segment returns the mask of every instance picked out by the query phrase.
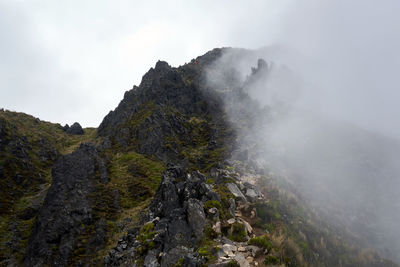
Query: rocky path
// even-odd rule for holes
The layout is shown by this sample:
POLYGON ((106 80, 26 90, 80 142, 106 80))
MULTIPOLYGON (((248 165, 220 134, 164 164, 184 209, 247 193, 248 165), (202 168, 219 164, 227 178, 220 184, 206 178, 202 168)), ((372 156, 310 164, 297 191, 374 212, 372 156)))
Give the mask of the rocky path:
POLYGON ((255 205, 266 201, 263 194, 256 187, 257 176, 251 175, 242 176, 229 170, 221 170, 211 175, 218 183, 206 183, 206 177, 199 172, 184 174, 180 168, 172 167, 164 173, 162 182, 149 209, 149 214, 143 220, 142 226, 129 231, 128 235, 123 237, 105 259, 105 264, 109 266, 205 266, 239 266, 243 267, 256 266, 265 266, 264 262, 268 252, 267 248, 253 241, 255 239, 268 239, 268 233, 257 226, 258 217, 255 205), (231 197, 229 200, 230 206, 226 209, 220 205, 223 201, 217 192, 216 187, 224 187, 231 197), (209 203, 215 203, 214 207, 208 207, 209 203), (230 181, 224 184, 219 181, 230 181), (207 231, 209 225, 212 230, 207 231))
MULTIPOLYGON (((234 217, 229 219, 225 222, 230 225, 239 224, 243 225, 246 233, 246 237, 247 241, 243 242, 237 242, 229 239, 223 236, 213 240, 217 242, 218 251, 217 252, 217 263, 210 265, 215 267, 224 266, 229 266, 234 260, 240 267, 259 266, 265 266, 264 264, 265 256, 268 251, 257 246, 249 244, 249 240, 254 237, 267 234, 262 229, 258 228, 255 224, 257 220, 257 214, 256 209, 252 207, 251 203, 265 201, 263 194, 255 187, 258 177, 254 175, 249 175, 241 176, 236 173, 237 182, 227 184, 227 187, 234 196, 235 196, 236 200, 232 199, 232 203, 235 203, 235 208, 233 213, 234 217)), ((221 235, 220 227, 221 223, 219 220, 213 227, 215 231, 221 235)))

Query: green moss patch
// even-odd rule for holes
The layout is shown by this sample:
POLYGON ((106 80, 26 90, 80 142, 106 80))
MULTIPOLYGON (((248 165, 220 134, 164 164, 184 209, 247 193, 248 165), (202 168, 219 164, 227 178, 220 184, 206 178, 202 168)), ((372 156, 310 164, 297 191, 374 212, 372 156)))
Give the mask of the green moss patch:
POLYGON ((265 260, 264 263, 268 265, 274 265, 279 264, 280 260, 279 262, 279 258, 276 258, 278 257, 272 255, 268 255, 265 260))
POLYGON ((216 208, 220 211, 222 208, 222 206, 220 202, 216 200, 209 200, 205 202, 204 207, 207 210, 211 208, 216 208))
POLYGON ((155 160, 134 152, 130 152, 126 153, 119 153, 115 155, 111 161, 109 169, 110 171, 110 186, 120 191, 121 199, 121 206, 124 208, 131 208, 143 201, 153 196, 161 180, 161 173, 165 170, 165 166, 161 161, 155 160))
POLYGON ((264 235, 264 236, 255 237, 250 239, 248 242, 248 244, 252 245, 265 249, 269 250, 268 251, 272 248, 272 244, 268 237, 264 235))
POLYGON ((239 242, 246 242, 247 240, 247 236, 244 225, 238 222, 235 222, 235 223, 231 225, 231 227, 228 231, 228 238, 234 241, 239 242))

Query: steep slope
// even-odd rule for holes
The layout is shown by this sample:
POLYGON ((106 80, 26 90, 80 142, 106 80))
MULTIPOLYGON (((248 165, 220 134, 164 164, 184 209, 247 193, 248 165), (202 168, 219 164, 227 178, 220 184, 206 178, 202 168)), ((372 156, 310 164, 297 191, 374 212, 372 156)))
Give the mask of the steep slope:
POLYGON ((24 249, 28 241, 36 216, 51 183, 51 169, 55 161, 63 154, 68 153, 74 149, 82 142, 95 139, 95 129, 85 129, 85 134, 77 136, 66 133, 60 125, 45 122, 26 114, 0 110, 0 184, 1 188, 0 197, 0 234, 1 238, 0 249, 0 258, 2 262, 9 265, 22 259, 24 249))
POLYGON ((43 265, 51 262, 55 265, 66 265, 70 258, 76 245, 76 236, 82 236, 86 228, 81 225, 94 225, 97 236, 87 241, 92 243, 94 247, 89 249, 94 249, 100 245, 105 241, 105 222, 95 216, 95 212, 91 205, 91 195, 95 193, 97 184, 103 184, 108 182, 108 179, 105 166, 103 161, 99 156, 94 146, 84 144, 71 154, 65 156, 58 160, 52 171, 52 184, 46 196, 45 200, 36 220, 31 239, 27 248, 27 252, 24 259, 25 266, 34 265, 43 265), (53 253, 58 249, 60 253, 53 253))
MULTIPOLYGON (((142 90, 158 93, 150 97, 160 106, 173 106, 182 114, 189 114, 197 109, 187 109, 184 105, 169 100, 173 92, 166 92, 166 97, 161 97, 156 89, 162 84, 163 76, 157 76, 152 72, 163 66, 162 72, 177 81, 176 91, 182 94, 183 104, 189 92, 178 88, 184 85, 181 80, 195 81, 193 90, 199 91, 202 96, 206 95, 205 103, 217 101, 224 110, 212 109, 211 118, 197 116, 206 121, 214 118, 226 120, 223 124, 228 126, 229 140, 235 140, 235 126, 246 127, 249 132, 257 126, 257 120, 251 119, 255 111, 264 112, 250 99, 236 79, 234 69, 227 67, 222 74, 230 83, 210 85, 206 77, 213 63, 222 55, 224 50, 215 49, 203 57, 197 58, 187 65, 176 69, 182 76, 177 78, 172 74, 174 69, 165 64, 158 63, 155 69, 148 72, 158 81, 149 83, 147 73, 140 87, 131 90, 131 102, 126 101, 128 93, 117 109, 106 117, 99 129, 99 134, 103 136, 109 135, 113 143, 126 148, 130 142, 126 140, 120 140, 119 136, 129 133, 132 142, 137 142, 137 147, 142 153, 155 154, 159 158, 167 162, 184 165, 183 169, 200 169, 205 175, 203 182, 208 181, 208 189, 218 193, 217 201, 199 196, 186 195, 186 184, 195 174, 188 172, 178 175, 164 174, 161 186, 156 194, 148 215, 143 218, 142 227, 132 231, 121 239, 106 259, 106 264, 117 265, 143 264, 150 266, 157 266, 158 262, 163 266, 169 266, 174 263, 192 266, 217 261, 224 261, 224 256, 215 258, 218 247, 214 251, 210 248, 228 244, 226 240, 218 241, 221 235, 243 241, 248 239, 247 234, 241 230, 247 222, 229 211, 236 199, 226 184, 232 182, 242 184, 242 179, 232 179, 231 163, 216 159, 211 166, 194 159, 204 156, 204 147, 192 145, 189 155, 182 153, 188 145, 178 146, 183 142, 179 133, 191 134, 187 137, 193 140, 199 138, 190 131, 181 130, 173 132, 169 126, 157 127, 153 136, 153 128, 144 122, 136 119, 152 115, 143 111, 147 108, 134 108, 143 104, 137 96, 145 94, 142 90), (206 214, 200 206, 195 213, 206 231, 199 242, 191 242, 190 231, 196 236, 189 221, 193 213, 188 205, 199 201, 203 204, 218 203, 223 216, 206 214), (158 129, 164 129, 177 140, 173 144, 176 149, 172 152, 162 149, 165 145, 165 132, 158 129), (180 223, 181 232, 177 231, 182 238, 177 244, 172 237, 177 230, 175 223, 180 223), (241 123, 230 124, 227 114, 236 114, 241 123), (155 140, 153 150, 143 149, 141 143, 151 143, 154 136, 155 140), (153 209, 158 204, 167 209, 166 214, 153 209), (212 173, 231 173, 223 178, 215 177, 212 173), (128 120, 135 121, 134 128, 126 127, 128 120), (218 221, 220 226, 225 225, 224 231, 216 232, 218 221), (114 125, 115 132, 108 131, 109 125, 114 125), (230 225, 227 221, 234 218, 237 223, 230 225), (120 125, 124 126, 124 134, 120 134, 120 125), (180 199, 180 204, 174 205, 174 199, 180 199), (192 153, 193 159, 187 159, 192 153), (176 222, 174 216, 181 219, 176 222), (187 73, 193 74, 188 78, 187 73), (127 109, 128 106, 136 110, 127 109)), ((267 215, 253 217, 250 225, 259 231, 251 235, 257 234, 264 238, 262 232, 272 227, 275 240, 268 249, 269 253, 263 256, 258 255, 257 263, 261 264, 269 260, 292 265, 314 265, 329 266, 336 265, 349 266, 368 263, 378 266, 387 266, 394 263, 383 261, 373 252, 360 250, 357 245, 351 246, 341 239, 349 232, 325 224, 306 208, 296 195, 283 191, 283 197, 276 193, 267 198, 260 198, 261 202, 246 206, 246 212, 255 209, 267 215), (301 224, 293 224, 288 218, 301 224), (304 231, 310 236, 304 237, 304 231), (268 201, 275 203, 272 207, 268 201), (293 196, 288 199, 287 194, 293 196), (300 214, 296 209, 302 210, 300 214), (324 247, 319 247, 318 242, 324 247)), ((234 146, 224 147, 221 143, 223 150, 233 153, 235 159, 244 161, 244 165, 251 169, 252 163, 248 161, 248 153, 234 146)), ((268 182, 265 191, 272 192, 281 188, 268 182)), ((252 173, 259 181, 272 179, 252 173)), ((159 121, 153 117, 147 121, 159 125, 159 121)), ((245 177, 250 174, 244 170, 241 175, 245 177)), ((239 50, 237 54, 250 52, 245 50, 239 50)), ((225 159, 229 158, 232 153, 225 153, 225 159)), ((248 189, 245 185, 243 193, 247 194, 248 189)), ((178 167, 178 173, 182 173, 182 167, 178 167)), ((275 182, 283 179, 275 177, 275 182)), ((234 259, 225 256, 225 260, 234 259)), ((180 125, 175 129, 183 129, 180 125)), ((257 67, 252 73, 257 73, 257 67)), ((174 88, 167 86, 167 90, 174 88)))
MULTIPOLYGON (((269 138, 275 145, 269 142, 270 152, 279 145, 282 151, 290 151, 290 153, 284 152, 267 157, 276 170, 284 169, 290 183, 297 186, 297 190, 316 208, 321 216, 326 216, 331 221, 355 234, 365 246, 369 246, 379 250, 382 254, 393 259, 398 259, 400 233, 397 229, 397 223, 400 219, 399 215, 398 196, 399 180, 398 180, 400 143, 396 140, 375 134, 345 123, 326 122, 310 117, 311 119, 302 119, 297 121, 303 126, 298 128, 296 139, 285 143, 269 138)), ((282 126, 280 140, 289 139, 285 138, 286 126, 282 126)), ((293 120, 289 125, 294 125, 293 120)))
MULTIPOLYGON (((295 87, 302 85, 287 68, 259 60, 248 76, 242 79, 243 89, 251 98, 267 105, 263 108, 238 108, 234 104, 229 112, 239 126, 239 150, 251 162, 274 173, 280 174, 282 182, 292 185, 291 191, 299 195, 318 212, 318 216, 323 217, 338 229, 347 229, 351 234, 344 235, 350 237, 347 241, 351 243, 356 240, 359 245, 376 249, 386 257, 399 261, 400 235, 397 225, 400 213, 398 191, 400 185, 399 174, 399 158, 400 144, 398 140, 383 136, 342 121, 334 121, 313 110, 306 111, 293 104, 296 93, 295 87), (247 122, 240 118, 248 118, 247 122)), ((230 83, 232 79, 224 77, 223 73, 231 73, 230 66, 236 71, 240 71, 240 66, 248 64, 248 60, 255 62, 254 54, 260 53, 267 57, 269 51, 256 51, 237 56, 238 51, 227 53, 213 65, 211 80, 215 85, 233 89, 230 83)))
MULTIPOLYGON (((17 199, 34 196, 40 199, 28 220, 29 229, 20 240, 18 251, 8 251, 7 244, 14 242, 9 238, 3 241, 2 265, 77 266, 87 265, 128 266, 261 266, 270 265, 305 266, 396 266, 389 261, 383 260, 374 252, 345 241, 344 236, 352 235, 321 220, 305 206, 303 201, 283 179, 255 162, 251 148, 255 144, 250 141, 248 147, 238 146, 244 139, 242 128, 252 132, 260 125, 252 118, 255 112, 270 112, 259 108, 247 93, 233 66, 228 66, 219 72, 213 65, 226 51, 235 51, 237 57, 254 53, 248 50, 224 48, 213 50, 176 69, 161 61, 144 75, 141 84, 126 93, 117 108, 106 116, 96 132, 85 129, 85 135, 68 135, 60 126, 41 122, 30 117, 13 121, 15 128, 11 126, 9 117, 0 129, 2 138, 0 145, 5 152, 12 151, 11 138, 30 145, 35 149, 40 146, 32 145, 38 137, 45 136, 52 146, 42 148, 57 151, 57 156, 43 163, 48 180, 35 182, 27 188, 21 188, 17 199), (227 83, 210 83, 210 71, 226 78, 227 83), (27 129, 33 134, 24 139, 21 131, 27 129), (232 113, 238 120, 232 122, 232 113)), ((33 205, 23 202, 20 206, 11 205, 2 225, 4 231, 15 224, 27 223, 24 218, 18 218, 19 212, 33 205)), ((10 173, 19 169, 4 163, 8 180, 13 177, 10 173)), ((28 168, 25 175, 37 173, 28 168)), ((43 166, 35 162, 34 169, 43 166)), ((8 192, 17 192, 13 187, 8 192)))
POLYGON ((147 206, 159 184, 164 163, 182 163, 187 168, 209 169, 223 159, 226 148, 224 144, 229 138, 218 100, 209 93, 200 91, 198 70, 200 66, 193 64, 180 69, 171 68, 166 62, 158 62, 144 77, 141 85, 126 93, 118 108, 107 116, 99 128, 99 139, 105 139, 94 148, 90 145, 82 146, 70 155, 62 156, 52 170, 53 182, 36 219, 24 259, 25 266, 34 263, 56 265, 102 262, 102 254, 113 241, 137 221, 138 213, 147 206), (110 177, 99 182, 98 176, 110 177), (92 147, 93 152, 87 153, 88 147, 92 147), (77 170, 69 171, 72 165, 77 170))
POLYGON ((178 162, 185 158, 201 168, 207 166, 210 150, 215 154, 229 141, 230 136, 225 133, 227 127, 222 110, 221 102, 213 91, 201 90, 200 86, 202 82, 202 69, 206 67, 208 58, 206 55, 204 60, 200 59, 194 62, 179 68, 172 68, 165 62, 158 61, 156 66, 145 75, 140 85, 125 93, 124 98, 116 109, 108 114, 100 125, 98 131, 99 136, 106 137, 115 145, 123 150, 132 149, 143 154, 154 155, 165 162, 178 162), (192 152, 205 153, 202 155, 191 155, 192 152))

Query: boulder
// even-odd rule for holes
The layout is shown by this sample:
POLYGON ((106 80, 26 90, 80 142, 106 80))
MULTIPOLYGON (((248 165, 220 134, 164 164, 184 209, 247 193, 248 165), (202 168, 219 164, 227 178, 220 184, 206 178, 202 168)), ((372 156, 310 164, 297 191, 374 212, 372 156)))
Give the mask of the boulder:
POLYGON ((161 261, 161 267, 169 267, 174 265, 180 259, 192 252, 186 247, 182 246, 178 246, 164 253, 162 258, 161 261))
POLYGON ((197 199, 189 199, 188 204, 187 210, 188 222, 195 235, 199 240, 203 235, 204 228, 206 221, 204 210, 203 203, 201 202, 197 199))
POLYGON ((242 219, 239 220, 244 224, 246 232, 249 234, 250 234, 254 231, 253 230, 251 226, 248 222, 242 219))
POLYGON ((263 252, 262 251, 259 247, 251 245, 249 246, 247 246, 246 249, 249 253, 250 252, 253 257, 256 257, 259 253, 263 252))
POLYGON ((67 124, 65 124, 62 128, 62 130, 66 132, 69 128, 70 126, 67 124))
POLYGON ((231 218, 227 220, 227 223, 230 224, 230 225, 235 223, 236 221, 236 219, 232 218, 231 218))
POLYGON ((205 259, 200 257, 196 257, 196 256, 192 254, 187 254, 189 255, 185 255, 182 266, 189 267, 191 267, 204 266, 205 260, 205 259))
POLYGON ((81 126, 78 122, 76 122, 68 128, 66 130, 67 133, 70 134, 79 135, 83 135, 84 133, 84 132, 81 126))
POLYGON ((147 267, 158 267, 161 265, 158 262, 157 257, 158 251, 156 250, 151 250, 147 255, 145 258, 144 262, 144 266, 147 267))
POLYGON ((229 257, 233 257, 236 255, 233 252, 237 251, 237 247, 233 245, 228 244, 224 244, 222 247, 222 251, 225 252, 223 253, 229 257))
POLYGON ((247 261, 242 253, 237 253, 234 258, 240 266, 241 267, 250 267, 250 265, 248 261, 247 261))
POLYGON ((236 206, 235 200, 232 198, 230 198, 229 201, 230 206, 229 207, 229 211, 232 216, 235 216, 236 206))
POLYGON ((218 234, 221 234, 221 222, 219 221, 214 225, 213 225, 212 229, 218 234))
POLYGON ((258 198, 259 196, 254 189, 248 188, 247 188, 246 192, 246 196, 251 202, 255 202, 258 198))
POLYGON ((213 207, 214 208, 210 208, 207 212, 212 221, 218 221, 219 219, 219 212, 217 208, 213 207))
POLYGON ((237 186, 237 185, 233 183, 229 183, 228 182, 227 187, 229 190, 235 197, 244 202, 247 202, 247 200, 246 198, 237 186))

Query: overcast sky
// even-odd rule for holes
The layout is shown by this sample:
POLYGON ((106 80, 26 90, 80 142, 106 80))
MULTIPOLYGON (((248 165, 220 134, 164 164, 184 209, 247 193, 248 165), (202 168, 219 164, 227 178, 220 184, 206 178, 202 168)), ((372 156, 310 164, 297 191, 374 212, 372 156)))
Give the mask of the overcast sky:
POLYGON ((277 58, 302 73, 306 81, 318 88, 318 92, 314 92, 308 101, 322 110, 340 118, 345 118, 394 133, 400 133, 400 127, 396 119, 400 116, 398 105, 400 93, 398 83, 400 35, 398 14, 400 1, 392 0, 330 0, 322 1, 318 0, 188 1, 104 1, 0 0, 0 107, 28 113, 45 120, 69 124, 78 120, 83 126, 97 126, 110 109, 114 109, 122 98, 125 91, 140 83, 142 75, 160 59, 168 61, 172 66, 178 66, 216 47, 226 46, 252 48, 271 45, 284 46, 290 50, 277 58))
POLYGON ((114 109, 122 98, 125 91, 140 83, 142 75, 160 59, 165 60, 175 66, 183 64, 215 47, 226 46, 240 46, 254 48, 268 42, 268 36, 257 31, 262 24, 264 33, 271 32, 265 22, 277 16, 285 1, 279 1, 279 4, 260 1, 246 1, 246 6, 240 1, 101 1, 57 1, 47 0, 8 1, 0 0, 0 106, 8 109, 26 112, 45 120, 70 124, 76 120, 85 126, 97 126, 110 109, 114 109))

